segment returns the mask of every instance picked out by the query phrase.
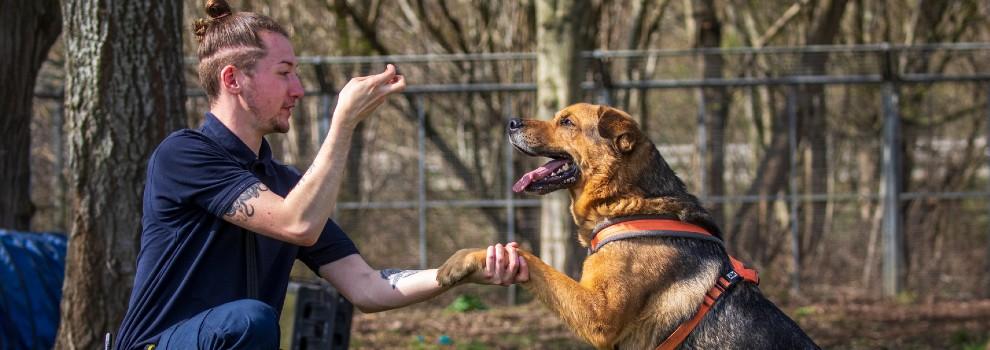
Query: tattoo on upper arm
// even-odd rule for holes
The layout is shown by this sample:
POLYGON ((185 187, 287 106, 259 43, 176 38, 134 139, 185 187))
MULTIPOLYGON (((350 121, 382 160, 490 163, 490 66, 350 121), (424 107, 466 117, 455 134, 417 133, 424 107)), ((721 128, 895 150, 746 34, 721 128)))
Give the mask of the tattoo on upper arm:
POLYGON ((395 289, 399 281, 400 280, 418 273, 423 270, 411 270, 389 269, 384 269, 380 271, 381 278, 387 280, 393 289, 395 289))
POLYGON ((240 195, 231 205, 229 209, 223 215, 232 218, 238 217, 242 219, 245 219, 254 215, 255 209, 253 205, 248 203, 249 200, 260 197, 261 192, 268 191, 270 188, 259 182, 250 186, 243 192, 240 195), (239 212, 242 215, 238 215, 239 212))

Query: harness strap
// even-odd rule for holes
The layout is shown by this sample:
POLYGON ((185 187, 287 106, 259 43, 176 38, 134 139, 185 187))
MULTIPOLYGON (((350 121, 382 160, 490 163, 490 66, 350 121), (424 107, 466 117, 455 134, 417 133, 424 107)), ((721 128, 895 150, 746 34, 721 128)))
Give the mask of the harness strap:
POLYGON ((716 242, 722 245, 722 241, 699 226, 671 219, 648 219, 644 218, 625 221, 618 221, 610 225, 600 226, 593 231, 590 246, 592 254, 608 243, 618 240, 637 237, 652 236, 677 237, 702 239, 716 242))
POLYGON ((733 266, 731 270, 724 275, 719 277, 716 283, 706 294, 703 301, 698 310, 692 318, 678 326, 673 333, 656 348, 658 350, 673 350, 678 348, 687 338, 711 309, 720 297, 738 282, 745 281, 756 284, 760 283, 756 270, 745 267, 740 261, 730 256, 730 260, 733 266))
MULTIPOLYGON (((589 254, 596 252, 604 245, 618 240, 641 237, 671 237, 701 239, 715 242, 721 245, 722 241, 701 227, 665 217, 658 218, 642 217, 637 216, 632 218, 621 218, 598 226, 592 233, 592 238, 589 247, 589 254)), ((678 326, 673 333, 658 346, 656 350, 672 350, 677 348, 683 343, 721 296, 737 283, 743 281, 758 284, 759 279, 757 270, 748 268, 741 262, 733 257, 728 256, 732 267, 727 273, 719 277, 715 284, 706 294, 702 303, 692 318, 678 326)))

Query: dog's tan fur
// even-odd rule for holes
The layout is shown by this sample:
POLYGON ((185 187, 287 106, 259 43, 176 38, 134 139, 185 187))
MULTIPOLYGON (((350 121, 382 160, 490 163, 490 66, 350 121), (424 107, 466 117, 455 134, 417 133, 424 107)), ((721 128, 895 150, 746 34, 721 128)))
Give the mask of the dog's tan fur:
MULTIPOLYGON (((529 252, 521 252, 530 268, 530 280, 522 285, 562 318, 573 331, 597 348, 649 349, 654 347, 684 320, 692 316, 719 275, 721 266, 718 261, 702 261, 694 266, 682 266, 683 253, 680 247, 664 240, 635 240, 610 243, 584 261, 581 281, 576 281, 548 265, 529 252)), ((643 134, 629 115, 617 109, 589 104, 576 104, 562 110, 550 121, 526 120, 515 141, 517 146, 523 145, 531 153, 563 152, 569 155, 582 171, 579 180, 568 188, 572 199, 571 212, 578 227, 577 238, 585 247, 590 243, 593 227, 607 219, 630 215, 661 214, 676 216, 687 222, 710 219, 696 201, 647 193, 655 187, 648 178, 657 159, 656 148, 643 134), (570 119, 570 125, 561 121, 570 119)), ((468 249, 457 252, 440 269, 438 280, 443 285, 451 285, 484 266, 485 250, 468 249)))

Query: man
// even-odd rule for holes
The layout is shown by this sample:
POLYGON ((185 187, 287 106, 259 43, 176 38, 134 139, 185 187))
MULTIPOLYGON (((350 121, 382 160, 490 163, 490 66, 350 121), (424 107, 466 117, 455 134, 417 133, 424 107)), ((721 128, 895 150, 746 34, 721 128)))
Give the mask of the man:
MULTIPOLYGON (((329 218, 332 213, 354 128, 390 96, 403 90, 406 83, 391 64, 381 74, 351 79, 340 92, 327 137, 305 176, 273 160, 264 134, 288 131, 291 111, 304 92, 296 72, 297 61, 285 30, 269 18, 252 13, 234 12, 223 1, 211 1, 207 9, 212 19, 197 21, 196 33, 199 38, 200 80, 210 99, 212 107, 200 129, 177 131, 164 140, 149 159, 144 200, 143 232, 134 286, 127 311, 118 334, 117 349, 275 349, 278 345, 278 317, 294 259, 300 259, 364 312, 382 311, 422 301, 445 291, 436 283, 436 270, 375 270, 368 265, 349 238, 329 218)), ((472 277, 471 282, 506 285, 528 279, 526 263, 518 257, 515 244, 489 246, 486 270, 472 277)))

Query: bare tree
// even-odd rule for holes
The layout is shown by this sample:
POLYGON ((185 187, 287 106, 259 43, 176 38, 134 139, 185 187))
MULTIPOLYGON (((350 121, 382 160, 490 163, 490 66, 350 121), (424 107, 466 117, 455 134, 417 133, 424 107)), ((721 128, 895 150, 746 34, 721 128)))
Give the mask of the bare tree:
MULTIPOLYGON (((983 108, 980 103, 986 96, 981 93, 974 93, 972 105, 950 106, 939 108, 925 107, 938 102, 932 100, 937 94, 931 85, 901 86, 900 114, 902 131, 899 147, 902 158, 900 174, 904 174, 902 184, 902 191, 919 192, 937 191, 963 187, 973 179, 974 166, 984 154, 972 148, 975 138, 983 136, 983 117, 971 120, 967 135, 953 135, 956 140, 964 142, 966 151, 958 153, 960 158, 948 157, 937 163, 923 160, 936 152, 933 139, 937 137, 937 130, 956 121, 960 117, 975 113, 983 108), (921 180, 906 175, 919 171, 929 175, 921 180)), ((947 234, 956 231, 950 227, 956 210, 961 210, 959 202, 947 203, 920 198, 902 201, 901 209, 905 239, 904 252, 900 258, 905 263, 904 278, 910 275, 920 276, 920 279, 908 279, 910 288, 927 294, 939 290, 943 280, 937 277, 947 267, 943 252, 947 234)), ((944 2, 929 0, 921 0, 904 27, 904 43, 911 44, 957 42, 979 19, 979 1, 944 2)), ((930 52, 920 51, 902 54, 895 67, 901 73, 920 73, 937 74, 945 72, 952 62, 960 58, 949 55, 934 55, 930 52)), ((984 278, 983 285, 990 285, 990 278, 984 278)))
POLYGON ((30 180, 29 157, 31 141, 30 129, 35 82, 39 70, 49 50, 61 33, 62 21, 58 1, 49 0, 39 1, 14 0, 4 1, 0 13, 0 57, 5 58, 0 71, 0 78, 5 82, 4 89, 0 94, 0 110, 5 114, 0 120, 0 131, 4 136, 0 142, 0 187, 5 189, 0 196, 0 228, 20 230, 29 230, 34 209, 30 197, 30 180))
MULTIPOLYGON (((733 246, 751 254, 757 263, 762 264, 772 260, 779 246, 779 240, 768 238, 774 231, 764 225, 771 223, 771 210, 766 209, 767 203, 745 203, 735 213, 730 232, 738 238, 732 240, 733 246), (759 215, 755 220, 747 217, 750 215, 759 215), (778 242, 772 245, 766 242, 778 242)), ((746 192, 747 195, 771 195, 782 191, 787 185, 787 176, 790 169, 788 160, 789 154, 786 115, 778 115, 770 124, 770 143, 765 156, 760 160, 754 181, 746 192)), ((825 123, 824 87, 820 85, 805 85, 798 88, 796 112, 799 117, 798 142, 804 142, 813 146, 810 168, 825 167, 824 147, 825 123)), ((817 11, 808 11, 807 17, 811 19, 810 28, 802 41, 807 45, 822 45, 832 43, 841 29, 839 25, 846 8, 847 0, 830 0, 808 5, 817 11)), ((811 251, 820 240, 824 217, 824 203, 814 202, 809 205, 810 209, 801 251, 811 251)), ((809 53, 800 58, 801 67, 817 74, 824 73, 828 55, 809 53)), ((825 193, 825 176, 811 176, 807 189, 814 193, 825 193)), ((780 19, 791 16, 788 9, 780 19)))
MULTIPOLYGON (((705 177, 704 187, 707 191, 702 195, 709 196, 721 196, 725 194, 725 130, 728 119, 728 113, 731 102, 731 96, 726 87, 711 87, 702 89, 702 112, 704 126, 707 131, 703 145, 705 157, 702 170, 705 177)), ((697 30, 695 47, 702 48, 716 48, 721 45, 722 29, 722 21, 718 18, 715 0, 701 0, 696 2, 694 15, 697 30)), ((701 62, 704 79, 719 79, 723 78, 724 57, 720 54, 704 54, 701 62)), ((724 222, 723 205, 719 202, 715 202, 710 205, 712 216, 720 227, 724 222)))
POLYGON ((184 92, 181 46, 182 3, 178 0, 139 2, 110 2, 90 0, 66 0, 64 4, 67 56, 66 66, 67 76, 65 107, 69 133, 69 183, 73 214, 61 308, 62 316, 56 349, 93 349, 101 347, 103 332, 115 330, 123 316, 132 285, 141 228, 142 199, 146 162, 154 147, 170 131, 177 128, 184 119, 184 92))
MULTIPOLYGON (((343 49, 356 50, 343 53, 389 55, 406 50, 407 41, 389 42, 383 35, 384 17, 399 17, 418 34, 417 45, 428 48, 431 52, 444 54, 483 51, 498 51, 506 42, 496 43, 495 34, 500 32, 495 26, 506 24, 486 20, 496 11, 501 11, 500 7, 486 2, 455 6, 446 1, 430 2, 405 0, 397 2, 397 6, 384 6, 379 2, 349 2, 345 0, 334 0, 331 8, 338 16, 337 27, 350 27, 350 23, 362 37, 346 39, 343 49), (472 30, 467 30, 458 15, 477 19, 472 30)), ((451 168, 450 172, 480 198, 490 198, 501 194, 492 182, 500 176, 483 176, 488 172, 500 170, 499 166, 486 166, 481 162, 486 158, 479 155, 486 149, 473 147, 475 154, 467 160, 460 156, 452 144, 444 126, 434 120, 434 114, 428 108, 424 113, 424 128, 426 140, 441 154, 443 159, 451 168)), ((498 94, 473 95, 483 101, 485 111, 475 111, 476 105, 472 103, 459 103, 457 114, 480 116, 468 124, 479 144, 492 144, 490 139, 493 130, 502 130, 502 106, 497 102, 498 94)), ((349 164, 348 179, 359 179, 363 137, 356 137, 349 164)), ((451 72, 431 71, 431 74, 464 77, 471 83, 482 69, 467 65, 451 65, 451 72)), ((504 227, 504 216, 494 211, 482 211, 484 218, 494 227, 504 227)), ((405 95, 407 107, 396 105, 399 110, 417 106, 414 95, 405 95)), ((401 116, 411 123, 418 123, 417 113, 405 113, 401 116)), ((346 196, 356 198, 358 186, 350 186, 352 193, 341 192, 346 196)), ((485 72, 487 76, 502 77, 496 72, 485 72)), ((532 30, 524 26, 520 31, 524 33, 532 30)), ((526 34, 520 34, 522 40, 526 34)), ((506 40, 510 46, 512 40, 506 40)))

